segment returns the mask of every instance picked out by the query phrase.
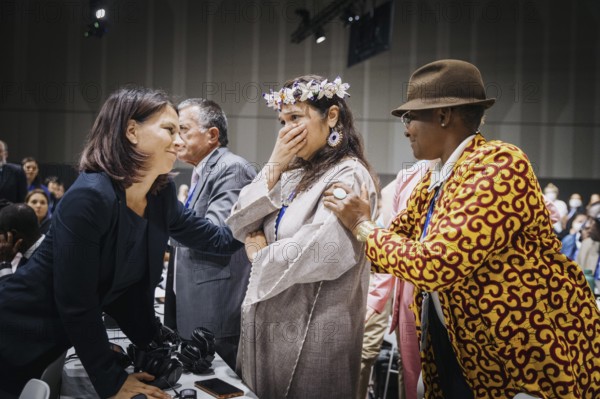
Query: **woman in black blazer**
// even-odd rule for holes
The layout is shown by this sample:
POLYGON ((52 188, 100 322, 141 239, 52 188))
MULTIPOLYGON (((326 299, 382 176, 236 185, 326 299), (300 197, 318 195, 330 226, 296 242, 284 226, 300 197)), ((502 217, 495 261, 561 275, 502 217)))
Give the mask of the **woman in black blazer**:
POLYGON ((177 200, 174 182, 168 178, 180 146, 178 114, 164 93, 144 88, 125 88, 112 94, 102 108, 91 131, 80 161, 81 174, 60 202, 47 237, 28 262, 0 284, 0 396, 17 395, 29 378, 39 378, 44 368, 69 347, 73 345, 100 397, 130 398, 138 393, 157 398, 170 397, 162 391, 141 381, 152 377, 144 373, 128 375, 117 363, 109 345, 102 317, 103 312, 111 315, 134 344, 145 348, 157 331, 154 315, 154 289, 159 281, 163 265, 162 261, 169 236, 189 247, 212 254, 232 253, 243 245, 234 239, 228 227, 217 226, 205 219, 196 217, 177 200))

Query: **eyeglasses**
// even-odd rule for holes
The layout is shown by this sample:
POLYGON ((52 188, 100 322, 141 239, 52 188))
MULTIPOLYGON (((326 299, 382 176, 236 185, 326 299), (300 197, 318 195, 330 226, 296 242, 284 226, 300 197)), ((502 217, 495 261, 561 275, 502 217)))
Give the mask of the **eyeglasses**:
POLYGON ((410 113, 410 111, 408 111, 404 113, 400 118, 406 129, 408 129, 408 127, 412 120, 414 120, 413 114, 412 116, 410 113))

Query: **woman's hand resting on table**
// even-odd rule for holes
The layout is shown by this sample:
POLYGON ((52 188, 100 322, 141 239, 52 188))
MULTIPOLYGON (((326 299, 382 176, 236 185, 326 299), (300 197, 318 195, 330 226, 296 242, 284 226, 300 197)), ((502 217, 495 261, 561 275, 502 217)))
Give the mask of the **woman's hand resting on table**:
POLYGON ((154 376, 144 372, 139 373, 134 373, 129 375, 121 388, 113 398, 116 399, 130 399, 134 396, 141 393, 145 395, 149 398, 167 399, 171 399, 170 395, 158 388, 145 383, 142 381, 150 381, 154 380, 154 376))

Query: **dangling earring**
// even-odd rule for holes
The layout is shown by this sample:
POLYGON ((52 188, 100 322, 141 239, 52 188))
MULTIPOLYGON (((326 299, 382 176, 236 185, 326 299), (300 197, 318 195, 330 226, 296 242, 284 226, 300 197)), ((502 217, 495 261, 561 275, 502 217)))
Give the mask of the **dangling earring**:
POLYGON ((329 146, 334 148, 338 146, 342 141, 343 137, 343 133, 337 131, 332 128, 330 128, 330 133, 328 137, 327 142, 329 146))

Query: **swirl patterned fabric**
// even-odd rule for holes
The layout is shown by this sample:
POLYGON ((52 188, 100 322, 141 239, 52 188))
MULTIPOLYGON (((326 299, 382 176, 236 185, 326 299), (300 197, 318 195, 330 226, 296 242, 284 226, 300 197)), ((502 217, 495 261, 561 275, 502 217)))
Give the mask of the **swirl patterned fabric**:
MULTIPOLYGON (((450 339, 464 375, 476 398, 511 398, 522 391, 541 398, 600 398, 600 313, 580 267, 560 253, 560 242, 554 235, 538 182, 526 155, 517 147, 497 141, 488 142, 478 134, 465 150, 442 188, 425 239, 419 242, 428 206, 435 192, 427 192, 432 177, 430 171, 413 191, 406 210, 398 215, 389 230, 376 228, 368 238, 366 251, 377 272, 387 272, 410 282, 423 291, 438 291, 450 339)), ((427 353, 422 353, 423 371, 427 398, 442 398, 430 344, 427 353)), ((421 298, 417 291, 414 310, 419 330, 421 298)))

